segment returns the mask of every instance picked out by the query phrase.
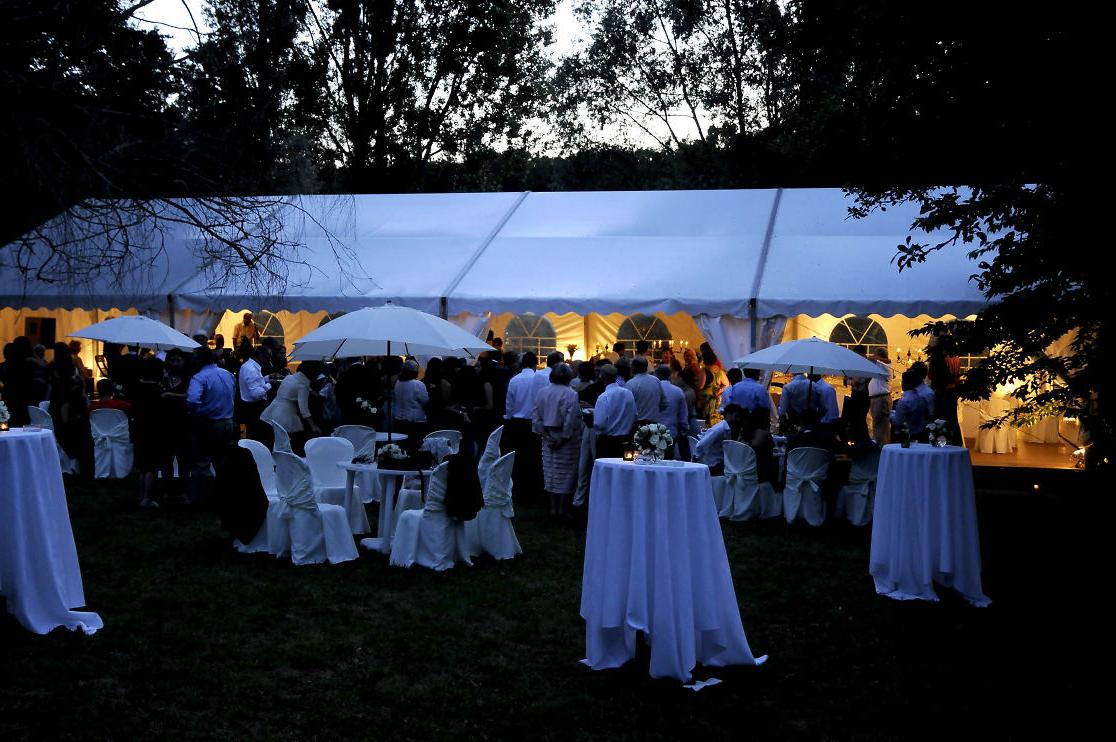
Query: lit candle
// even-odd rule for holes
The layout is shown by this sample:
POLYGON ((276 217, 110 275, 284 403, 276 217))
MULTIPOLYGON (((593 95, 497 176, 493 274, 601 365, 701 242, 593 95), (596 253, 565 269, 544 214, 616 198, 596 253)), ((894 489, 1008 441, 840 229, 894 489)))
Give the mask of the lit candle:
POLYGON ((635 457, 635 450, 625 450, 623 453, 623 460, 629 462, 634 461, 635 457))
POLYGON ((4 421, 5 422, 0 422, 0 432, 3 432, 9 430, 9 426, 8 422, 4 421))

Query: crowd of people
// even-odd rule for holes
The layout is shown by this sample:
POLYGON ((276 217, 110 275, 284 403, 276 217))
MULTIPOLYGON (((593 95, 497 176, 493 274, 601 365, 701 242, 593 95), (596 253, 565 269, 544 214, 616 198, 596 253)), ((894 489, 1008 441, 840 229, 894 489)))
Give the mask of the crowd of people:
MULTIPOLYGON (((622 456, 638 427, 652 422, 667 426, 677 444, 667 455, 706 462, 716 474, 723 468, 723 442, 732 438, 755 448, 761 481, 774 480, 772 424, 786 438, 786 449, 802 446, 859 451, 887 443, 895 429, 917 437, 932 418, 949 421, 951 442, 961 442, 955 414, 959 369, 947 337, 932 344, 929 364, 914 363, 902 376, 903 393, 892 408, 889 380, 850 381, 851 392, 839 414, 835 388, 819 375, 797 376, 783 386, 776 411, 757 370, 726 370, 707 343, 676 358, 667 349, 654 361, 647 341, 637 342, 630 357, 621 342, 599 358, 568 363, 560 351, 549 353, 542 368, 535 353, 491 351, 471 361, 449 357, 428 359, 423 369, 414 358, 390 357, 301 362, 292 371, 284 345, 260 335, 249 313, 234 333, 235 349, 226 348, 222 337, 195 336, 201 347, 189 353, 176 350, 154 353, 105 345, 109 378, 99 381, 95 402, 90 402, 71 346, 59 343, 49 364, 24 337, 5 347, 0 383, 15 425, 27 424, 27 406, 47 400, 59 444, 88 477, 93 470, 89 412, 102 406, 122 410, 130 417, 141 506, 154 507, 161 500, 201 506, 210 495, 212 467, 242 434, 272 447, 275 425, 287 432, 294 452, 301 453, 308 438, 329 434, 340 424, 356 424, 407 435, 402 447, 414 451, 429 431, 451 429, 462 433, 461 450, 475 457, 495 429, 502 424, 501 453, 517 452, 512 481, 517 499, 545 498, 552 514, 569 516, 585 502, 592 459, 622 456), (695 450, 690 451, 690 437, 702 434, 695 450)), ((886 349, 879 349, 869 357, 891 376, 886 349)))

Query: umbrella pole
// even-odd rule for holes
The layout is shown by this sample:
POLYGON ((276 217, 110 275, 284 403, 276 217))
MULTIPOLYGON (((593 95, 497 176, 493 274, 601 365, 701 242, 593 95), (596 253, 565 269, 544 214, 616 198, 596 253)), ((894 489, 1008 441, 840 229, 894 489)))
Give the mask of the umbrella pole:
MULTIPOLYGON (((390 369, 385 379, 386 388, 386 404, 387 416, 386 423, 388 431, 388 445, 392 442, 393 423, 392 410, 392 403, 393 389, 391 388, 390 369)), ((391 340, 387 341, 387 357, 391 357, 391 340)))

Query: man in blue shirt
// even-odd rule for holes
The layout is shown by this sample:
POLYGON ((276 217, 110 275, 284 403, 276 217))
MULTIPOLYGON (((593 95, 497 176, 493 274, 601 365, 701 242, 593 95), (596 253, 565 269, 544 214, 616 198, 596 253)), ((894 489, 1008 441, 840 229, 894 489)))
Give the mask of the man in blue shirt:
POLYGON ((215 353, 210 349, 204 346, 193 351, 195 364, 199 369, 191 379, 187 390, 186 404, 190 419, 190 503, 195 506, 206 504, 212 484, 211 466, 218 467, 228 447, 235 445, 238 436, 233 420, 236 381, 232 374, 217 365, 215 353))
POLYGON ((751 411, 760 408, 770 411, 772 406, 770 396, 766 388, 759 383, 760 371, 756 369, 744 369, 742 380, 734 384, 731 388, 730 402, 737 404, 746 410, 751 411))

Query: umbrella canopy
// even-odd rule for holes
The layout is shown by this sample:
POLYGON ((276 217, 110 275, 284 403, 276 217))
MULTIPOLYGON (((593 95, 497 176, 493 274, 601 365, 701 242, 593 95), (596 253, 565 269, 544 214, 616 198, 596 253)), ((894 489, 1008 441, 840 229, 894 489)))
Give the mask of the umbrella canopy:
POLYGON ((800 373, 844 376, 858 378, 872 378, 889 379, 889 374, 873 362, 842 346, 815 338, 807 338, 783 343, 760 350, 738 359, 734 363, 741 368, 746 368, 787 373, 800 373))
POLYGON ((128 315, 115 318, 96 323, 71 334, 75 337, 112 343, 131 345, 158 350, 182 349, 188 350, 200 347, 198 343, 182 333, 156 320, 143 316, 128 315))
POLYGON ((318 360, 343 357, 398 355, 434 355, 457 354, 472 356, 478 353, 495 350, 470 333, 444 319, 411 308, 387 304, 379 307, 369 307, 348 313, 333 320, 306 335, 296 343, 292 356, 296 360, 318 360))

